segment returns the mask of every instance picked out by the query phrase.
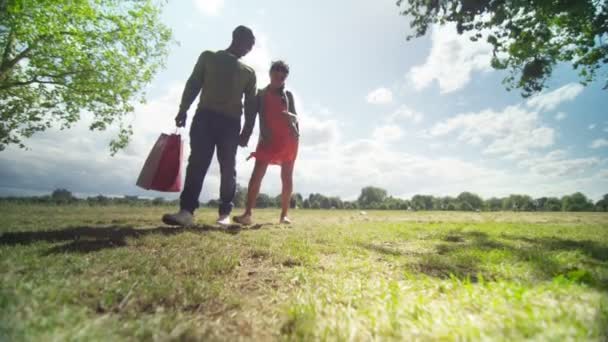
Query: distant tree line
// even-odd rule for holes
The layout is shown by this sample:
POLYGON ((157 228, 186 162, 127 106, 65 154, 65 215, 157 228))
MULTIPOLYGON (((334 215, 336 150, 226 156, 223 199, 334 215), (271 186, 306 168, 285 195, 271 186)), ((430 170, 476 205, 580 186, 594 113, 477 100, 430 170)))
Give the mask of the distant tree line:
POLYGON ((97 206, 120 205, 143 206, 152 206, 165 205, 170 206, 179 204, 178 200, 169 201, 162 197, 152 198, 141 198, 137 196, 126 195, 121 197, 100 195, 83 198, 76 197, 68 189, 55 189, 50 195, 27 197, 19 197, 15 196, 7 197, 0 197, 0 203, 42 204, 59 205, 82 205, 97 206))
MULTIPOLYGON (((494 197, 487 199, 482 199, 479 195, 469 192, 463 192, 455 197, 447 196, 415 195, 410 199, 403 199, 389 196, 385 189, 371 186, 367 186, 361 190, 359 197, 352 201, 343 200, 339 197, 333 196, 329 197, 318 193, 311 193, 306 199, 301 193, 295 193, 291 199, 291 207, 305 209, 354 209, 377 210, 448 211, 544 211, 549 212, 566 211, 570 212, 585 211, 608 212, 608 193, 595 203, 580 192, 560 197, 545 197, 533 198, 528 195, 514 194, 501 198, 494 197)), ((115 205, 150 206, 179 206, 179 200, 167 200, 162 197, 152 199, 135 196, 109 197, 101 195, 84 198, 77 198, 69 191, 65 189, 57 189, 51 195, 35 197, 0 197, 0 202, 35 204, 55 204, 59 205, 74 204, 83 204, 92 206, 115 205)), ((260 193, 256 201, 256 208, 280 208, 281 195, 273 196, 264 193, 260 193)), ((235 206, 241 208, 245 206, 246 202, 247 189, 237 184, 235 200, 235 206)), ((203 204, 208 207, 215 208, 219 206, 218 199, 213 199, 203 204)))

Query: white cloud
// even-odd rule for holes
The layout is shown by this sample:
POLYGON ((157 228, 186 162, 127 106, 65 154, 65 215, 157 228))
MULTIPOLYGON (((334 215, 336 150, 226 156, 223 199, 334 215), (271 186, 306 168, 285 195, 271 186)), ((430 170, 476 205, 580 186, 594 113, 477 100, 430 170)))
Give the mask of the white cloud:
POLYGON ((405 121, 412 121, 415 123, 420 123, 423 119, 423 114, 412 109, 405 105, 401 105, 396 111, 389 115, 388 122, 397 122, 402 120, 405 121))
POLYGON ((558 107, 561 103, 573 100, 575 98, 582 92, 584 88, 581 84, 575 83, 570 83, 548 93, 543 93, 533 97, 527 101, 527 105, 538 110, 542 111, 544 110, 549 111, 554 109, 558 107))
POLYGON ((560 112, 555 115, 555 120, 560 121, 564 120, 567 116, 568 115, 564 112, 560 112))
POLYGON ((308 147, 325 146, 325 147, 333 145, 339 138, 339 130, 337 121, 332 119, 326 120, 303 113, 305 114, 299 114, 299 124, 301 132, 300 142, 302 146, 308 147))
POLYGON ((386 142, 388 143, 398 141, 403 135, 402 129, 395 125, 388 124, 375 128, 372 134, 374 140, 386 142))
POLYGON ((393 100, 393 94, 391 90, 387 88, 381 87, 370 92, 366 97, 366 101, 371 104, 388 104, 392 102, 393 100))
POLYGON ((597 125, 595 124, 590 124, 588 127, 589 130, 591 130, 595 129, 597 125))
POLYGON ((201 12, 206 15, 213 16, 219 15, 219 14, 224 6, 224 0, 194 0, 195 7, 201 12))
POLYGON ((488 169, 481 166, 454 158, 436 158, 399 152, 393 146, 378 140, 359 139, 347 142, 341 142, 332 148, 305 152, 299 158, 296 169, 296 179, 301 189, 333 195, 337 195, 347 199, 355 199, 361 188, 367 185, 373 185, 385 188, 394 196, 407 196, 417 193, 455 194, 466 189, 479 192, 495 189, 488 185, 501 178, 502 172, 488 169))
POLYGON ((485 141, 483 152, 487 154, 501 155, 508 158, 519 158, 527 155, 531 149, 540 149, 554 145, 554 129, 542 125, 537 112, 529 112, 518 106, 510 106, 501 111, 497 112, 491 109, 484 110, 478 113, 469 113, 461 114, 442 122, 435 124, 430 131, 431 136, 440 137, 454 132, 458 132, 458 139, 472 145, 478 145, 485 141))
POLYGON ((568 159, 566 151, 560 150, 555 150, 542 157, 534 158, 523 160, 519 163, 519 166, 527 167, 531 171, 541 176, 550 177, 559 177, 577 175, 581 175, 585 173, 590 169, 600 164, 600 159, 596 157, 580 158, 568 159))
POLYGON ((463 88, 471 79, 471 74, 476 71, 487 72, 491 70, 490 62, 492 55, 492 46, 484 41, 472 42, 467 35, 458 35, 454 24, 448 24, 433 27, 431 39, 432 43, 431 51, 424 64, 413 67, 408 74, 409 79, 417 90, 425 89, 434 81, 438 81, 441 93, 449 93, 463 88))
POLYGON ((608 146, 608 140, 606 139, 601 138, 595 140, 590 144, 590 148, 596 149, 608 146))
MULTIPOLYGON (((269 45, 269 40, 266 34, 252 27, 252 29, 255 33, 256 37, 256 42, 251 52, 241 59, 247 65, 253 68, 256 74, 257 80, 257 87, 262 88, 269 84, 269 72, 273 55, 270 50, 269 45)), ((287 83, 289 86, 289 79, 287 83)))

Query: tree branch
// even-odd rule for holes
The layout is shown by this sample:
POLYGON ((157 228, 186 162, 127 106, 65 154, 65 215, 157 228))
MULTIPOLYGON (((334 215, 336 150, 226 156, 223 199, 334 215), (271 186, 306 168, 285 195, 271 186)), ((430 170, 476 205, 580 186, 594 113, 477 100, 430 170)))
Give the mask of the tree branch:
POLYGON ((26 57, 28 57, 28 55, 32 50, 32 46, 29 46, 25 49, 14 58, 11 60, 0 66, 0 80, 4 80, 9 71, 21 60, 26 57))
POLYGON ((70 88, 65 82, 54 80, 45 80, 42 78, 48 78, 55 79, 79 74, 84 73, 91 71, 92 70, 87 69, 79 71, 67 71, 62 73, 56 74, 44 74, 36 76, 28 81, 14 82, 8 83, 0 86, 0 90, 12 88, 12 87, 25 86, 35 83, 44 84, 52 84, 64 86, 70 88))

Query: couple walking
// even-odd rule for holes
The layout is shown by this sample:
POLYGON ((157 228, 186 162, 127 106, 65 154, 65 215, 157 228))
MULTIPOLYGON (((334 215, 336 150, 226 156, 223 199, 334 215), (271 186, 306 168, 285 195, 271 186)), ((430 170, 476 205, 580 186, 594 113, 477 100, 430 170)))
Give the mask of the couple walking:
POLYGON ((191 153, 188 162, 184 187, 180 197, 180 209, 177 213, 163 215, 163 222, 170 225, 193 226, 193 215, 199 204, 199 197, 205 177, 216 149, 221 175, 219 216, 216 222, 221 225, 231 224, 231 214, 236 188, 236 155, 238 146, 247 146, 255 124, 256 114, 260 116, 260 136, 256 150, 250 155, 257 160, 249 183, 245 213, 233 218, 237 223, 252 224, 252 213, 268 164, 280 165, 282 186, 280 223, 289 223, 288 212, 293 186, 293 170, 298 148, 299 131, 293 94, 285 89, 285 82, 289 73, 289 66, 282 61, 273 62, 270 68, 270 84, 262 89, 257 89, 255 71, 238 60, 250 52, 256 40, 250 28, 239 26, 233 32, 232 42, 227 49, 215 52, 205 51, 201 54, 186 84, 175 121, 177 127, 185 127, 189 108, 200 92, 200 100, 191 124, 190 135, 191 153), (244 109, 245 120, 241 130, 241 119, 244 109))

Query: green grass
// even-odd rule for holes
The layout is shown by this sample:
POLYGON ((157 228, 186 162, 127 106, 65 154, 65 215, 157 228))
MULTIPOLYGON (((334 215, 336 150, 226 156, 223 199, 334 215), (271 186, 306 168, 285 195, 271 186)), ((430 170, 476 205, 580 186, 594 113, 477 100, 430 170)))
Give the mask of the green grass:
POLYGON ((256 219, 264 224, 261 228, 225 231, 210 227, 216 212, 205 208, 197 213, 199 228, 179 229, 164 227, 158 220, 166 208, 20 206, 3 205, 0 214, 0 340, 60 341, 69 340, 332 340, 534 340, 551 341, 580 340, 600 341, 608 339, 608 215, 597 213, 521 213, 371 212, 363 216, 357 211, 293 211, 294 223, 291 227, 274 224, 280 214, 275 210, 258 210, 256 219))

